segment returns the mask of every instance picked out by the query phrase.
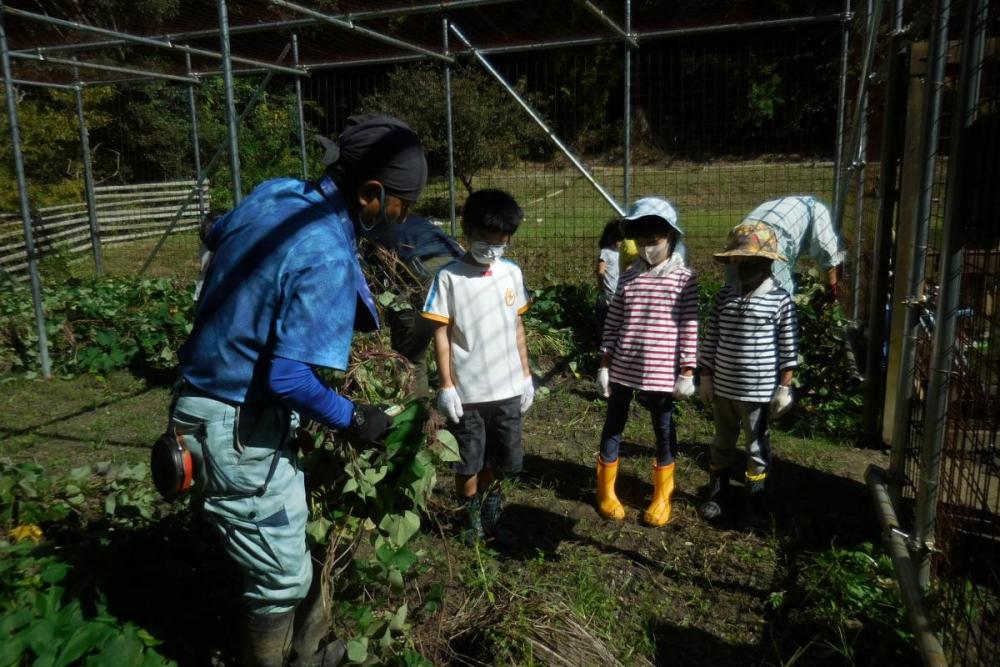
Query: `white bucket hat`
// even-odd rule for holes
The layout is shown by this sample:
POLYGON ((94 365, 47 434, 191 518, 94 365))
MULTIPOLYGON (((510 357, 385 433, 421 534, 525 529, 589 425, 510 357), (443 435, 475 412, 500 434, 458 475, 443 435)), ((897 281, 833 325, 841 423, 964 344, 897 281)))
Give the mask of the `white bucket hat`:
POLYGON ((626 238, 634 238, 637 225, 631 224, 639 220, 652 217, 661 219, 665 223, 663 231, 673 229, 679 237, 685 235, 679 225, 677 212, 671 203, 663 197, 644 197, 634 202, 630 208, 628 214, 623 220, 621 226, 621 231, 626 238))

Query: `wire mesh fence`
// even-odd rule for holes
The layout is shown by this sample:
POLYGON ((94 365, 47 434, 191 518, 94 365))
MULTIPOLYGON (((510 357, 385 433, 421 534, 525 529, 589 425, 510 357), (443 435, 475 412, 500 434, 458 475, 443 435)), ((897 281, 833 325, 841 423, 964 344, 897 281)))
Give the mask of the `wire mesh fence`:
POLYGON ((912 11, 907 31, 893 33, 882 28, 871 93, 872 108, 866 120, 867 130, 906 126, 896 134, 884 131, 871 135, 863 189, 854 183, 845 208, 845 228, 857 224, 859 267, 872 266, 871 276, 890 271, 898 284, 892 297, 870 293, 877 281, 862 281, 855 318, 870 331, 882 312, 873 312, 869 304, 883 304, 892 323, 890 335, 874 338, 871 344, 883 350, 867 373, 884 373, 887 357, 914 336, 912 365, 902 362, 900 376, 890 376, 885 408, 893 446, 898 448, 899 514, 910 536, 915 562, 929 561, 931 578, 926 602, 950 664, 993 665, 1000 645, 1000 549, 1000 353, 996 352, 1000 337, 1000 202, 996 156, 1000 143, 1000 65, 998 47, 1000 7, 991 2, 942 3, 912 11), (900 102, 885 101, 888 66, 900 46, 907 64, 900 102), (880 219, 892 223, 887 235, 895 244, 883 260, 876 257, 880 219), (947 31, 940 51, 943 79, 935 85, 934 30, 947 31), (893 428, 891 411, 894 395, 903 394, 902 432, 893 428), (898 313, 913 309, 913 329, 908 331, 898 313), (909 270, 916 270, 918 290, 905 289, 909 270), (949 291, 960 285, 956 302, 948 301, 949 291), (956 323, 950 340, 944 320, 956 323), (936 109, 931 96, 940 91, 940 107, 936 109), (890 141, 898 142, 895 152, 885 149, 890 141), (888 154, 892 163, 876 162, 888 154))

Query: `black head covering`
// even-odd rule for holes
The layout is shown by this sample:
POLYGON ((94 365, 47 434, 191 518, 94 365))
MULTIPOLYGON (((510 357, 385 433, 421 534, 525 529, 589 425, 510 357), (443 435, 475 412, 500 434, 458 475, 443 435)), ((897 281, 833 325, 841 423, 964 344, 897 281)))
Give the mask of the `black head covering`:
POLYGON ((336 148, 328 139, 318 138, 326 150, 323 162, 328 165, 344 184, 352 188, 368 180, 379 180, 389 193, 409 201, 417 201, 427 181, 427 164, 423 148, 418 137, 405 123, 393 117, 380 114, 368 114, 349 118, 346 127, 339 137, 336 148))

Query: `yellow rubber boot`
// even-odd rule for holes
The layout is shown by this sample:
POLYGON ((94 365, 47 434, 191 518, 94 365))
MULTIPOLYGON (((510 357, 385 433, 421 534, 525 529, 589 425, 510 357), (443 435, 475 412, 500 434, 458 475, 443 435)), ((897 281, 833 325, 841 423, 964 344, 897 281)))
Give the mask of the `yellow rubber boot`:
POLYGON ((597 459, 597 507, 601 516, 610 519, 621 521, 625 516, 625 511, 615 492, 615 483, 619 462, 618 458, 612 463, 605 463, 599 455, 597 459))
POLYGON ((671 497, 674 490, 674 478, 675 464, 671 463, 665 466, 653 466, 653 473, 654 491, 651 503, 645 512, 643 518, 645 523, 652 526, 663 526, 671 520, 671 497))

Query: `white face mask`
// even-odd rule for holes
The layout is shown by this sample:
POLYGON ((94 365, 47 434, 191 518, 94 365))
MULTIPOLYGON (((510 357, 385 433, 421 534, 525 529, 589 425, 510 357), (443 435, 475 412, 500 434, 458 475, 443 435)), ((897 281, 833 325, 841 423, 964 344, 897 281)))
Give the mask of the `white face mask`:
POLYGON ((651 266, 656 266, 668 258, 669 254, 669 243, 667 239, 664 239, 653 245, 642 246, 637 249, 638 255, 651 266))
POLYGON ((506 244, 490 244, 484 241, 475 240, 471 242, 470 252, 473 258, 481 264, 491 264, 500 259, 504 254, 506 248, 506 244))

